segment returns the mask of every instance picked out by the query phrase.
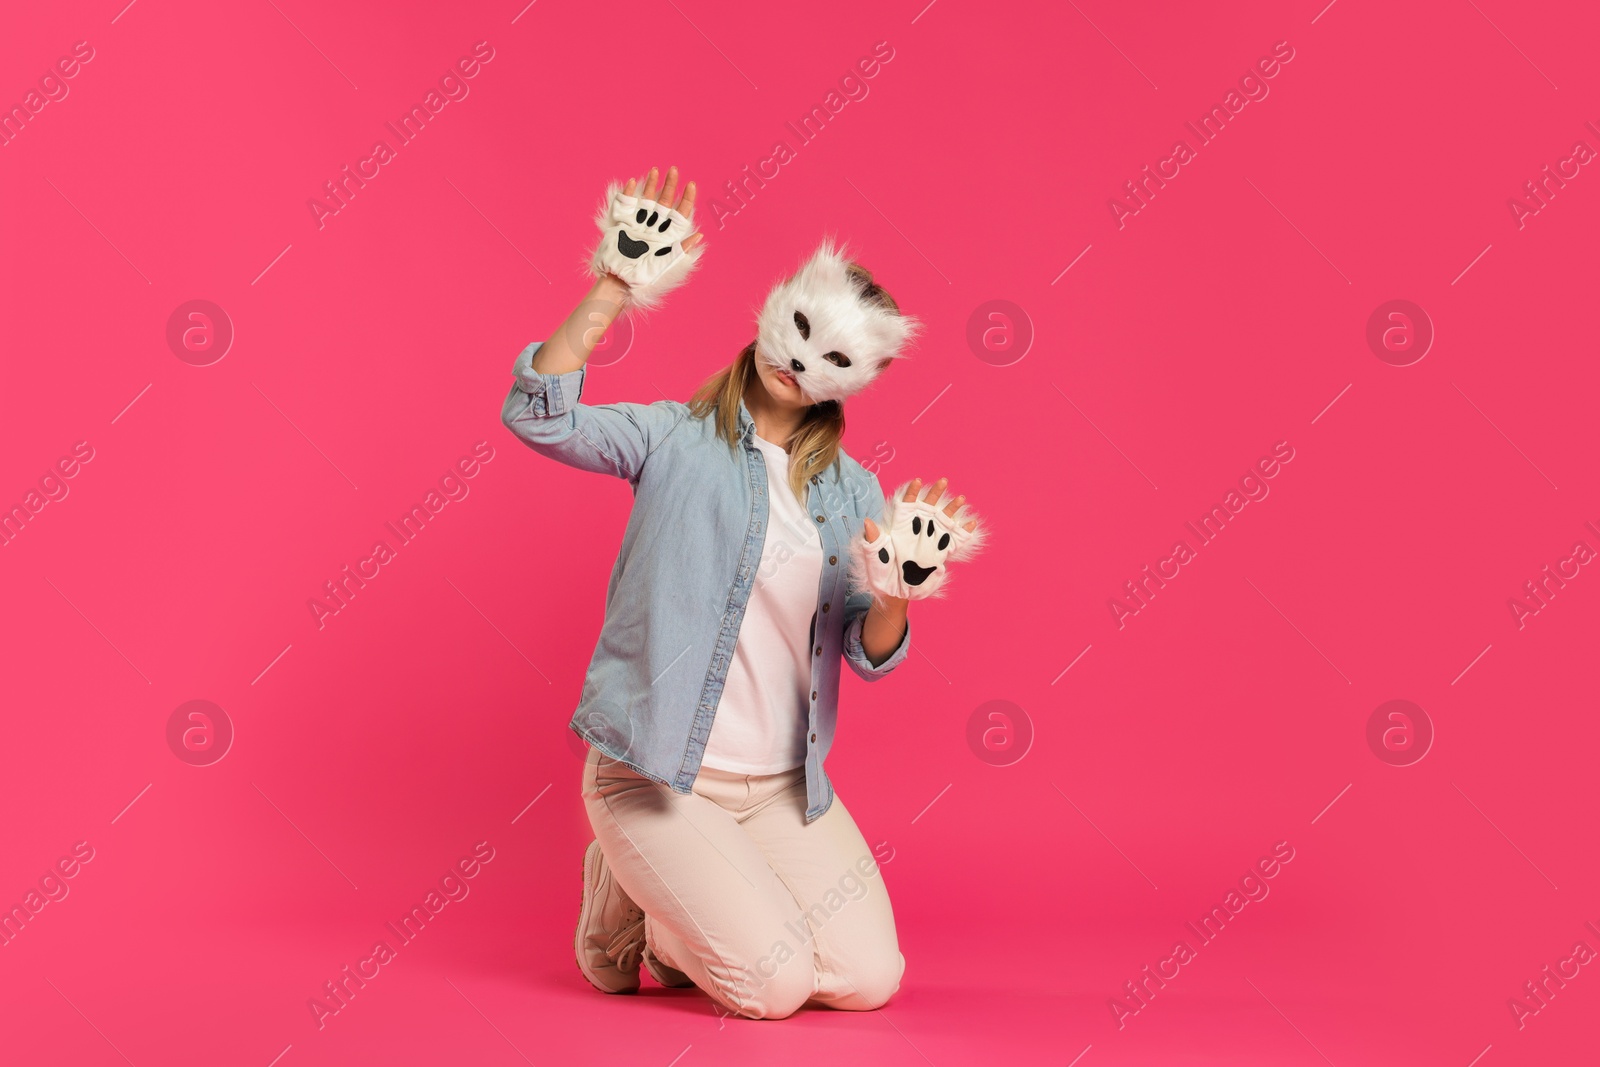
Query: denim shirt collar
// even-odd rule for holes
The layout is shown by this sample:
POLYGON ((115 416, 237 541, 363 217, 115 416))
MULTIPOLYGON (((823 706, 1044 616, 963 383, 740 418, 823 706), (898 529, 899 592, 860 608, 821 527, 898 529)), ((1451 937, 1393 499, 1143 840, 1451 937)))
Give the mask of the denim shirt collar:
POLYGON ((753 418, 742 396, 739 403, 739 420, 741 442, 748 443, 748 438, 753 435, 755 430, 753 418))
MULTIPOLYGON (((750 439, 756 437, 754 421, 744 400, 741 397, 739 413, 740 439, 747 449, 753 447, 750 439)), ((814 475, 809 479, 812 484, 820 484, 821 480, 820 475, 814 475)))

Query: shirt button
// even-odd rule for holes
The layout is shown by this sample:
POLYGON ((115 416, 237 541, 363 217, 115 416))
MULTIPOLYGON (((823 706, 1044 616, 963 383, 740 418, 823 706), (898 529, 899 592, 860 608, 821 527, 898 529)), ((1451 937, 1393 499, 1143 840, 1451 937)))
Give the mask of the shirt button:
POLYGON ((817 739, 817 736, 815 732, 810 734, 810 742, 815 743, 817 739))
POLYGON ((822 652, 822 646, 817 646, 815 650, 815 655, 820 655, 822 652))
POLYGON ((830 556, 829 561, 830 565, 836 564, 837 560, 837 556, 830 556))
POLYGON ((824 613, 829 610, 830 604, 825 602, 822 609, 824 613))
POLYGON ((811 699, 815 701, 817 694, 814 689, 811 693, 811 699))
POLYGON ((822 523, 825 521, 824 516, 820 515, 816 515, 816 520, 818 523, 822 523))

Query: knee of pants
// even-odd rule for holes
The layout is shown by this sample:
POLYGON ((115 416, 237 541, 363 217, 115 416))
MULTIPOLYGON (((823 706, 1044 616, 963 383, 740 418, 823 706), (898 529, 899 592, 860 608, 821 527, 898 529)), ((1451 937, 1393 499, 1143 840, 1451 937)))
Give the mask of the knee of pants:
POLYGON ((829 1005, 837 1009, 869 1011, 884 1006, 898 991, 905 967, 904 957, 897 949, 892 954, 854 968, 843 975, 849 993, 829 1005))
POLYGON ((720 993, 739 1015, 751 1019, 783 1019, 798 1011, 815 992, 815 973, 809 956, 801 954, 776 967, 776 972, 769 977, 762 972, 772 967, 750 969, 741 977, 728 980, 713 974, 720 993))

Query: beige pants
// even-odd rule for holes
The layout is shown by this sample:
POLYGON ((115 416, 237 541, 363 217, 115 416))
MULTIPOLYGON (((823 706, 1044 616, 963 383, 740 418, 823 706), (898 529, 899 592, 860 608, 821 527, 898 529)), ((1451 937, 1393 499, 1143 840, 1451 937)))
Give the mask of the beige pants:
POLYGON ((805 824, 806 788, 804 767, 774 775, 745 775, 702 767, 691 795, 677 794, 591 748, 583 776, 583 795, 589 819, 614 877, 646 914, 646 940, 658 960, 683 972, 728 1012, 752 1018, 783 1019, 808 1002, 837 1009, 870 1010, 882 1005, 897 991, 904 968, 888 893, 870 848, 837 795, 827 813, 809 825, 805 824))

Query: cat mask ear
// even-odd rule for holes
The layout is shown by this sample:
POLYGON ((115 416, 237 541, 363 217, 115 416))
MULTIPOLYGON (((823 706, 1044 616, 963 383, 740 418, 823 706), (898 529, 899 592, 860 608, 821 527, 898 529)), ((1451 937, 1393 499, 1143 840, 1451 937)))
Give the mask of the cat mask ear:
POLYGON ((795 274, 773 287, 758 315, 757 358, 793 375, 803 394, 813 403, 846 399, 870 385, 892 360, 902 357, 921 329, 921 321, 870 301, 866 281, 850 273, 847 251, 826 238, 795 274))

